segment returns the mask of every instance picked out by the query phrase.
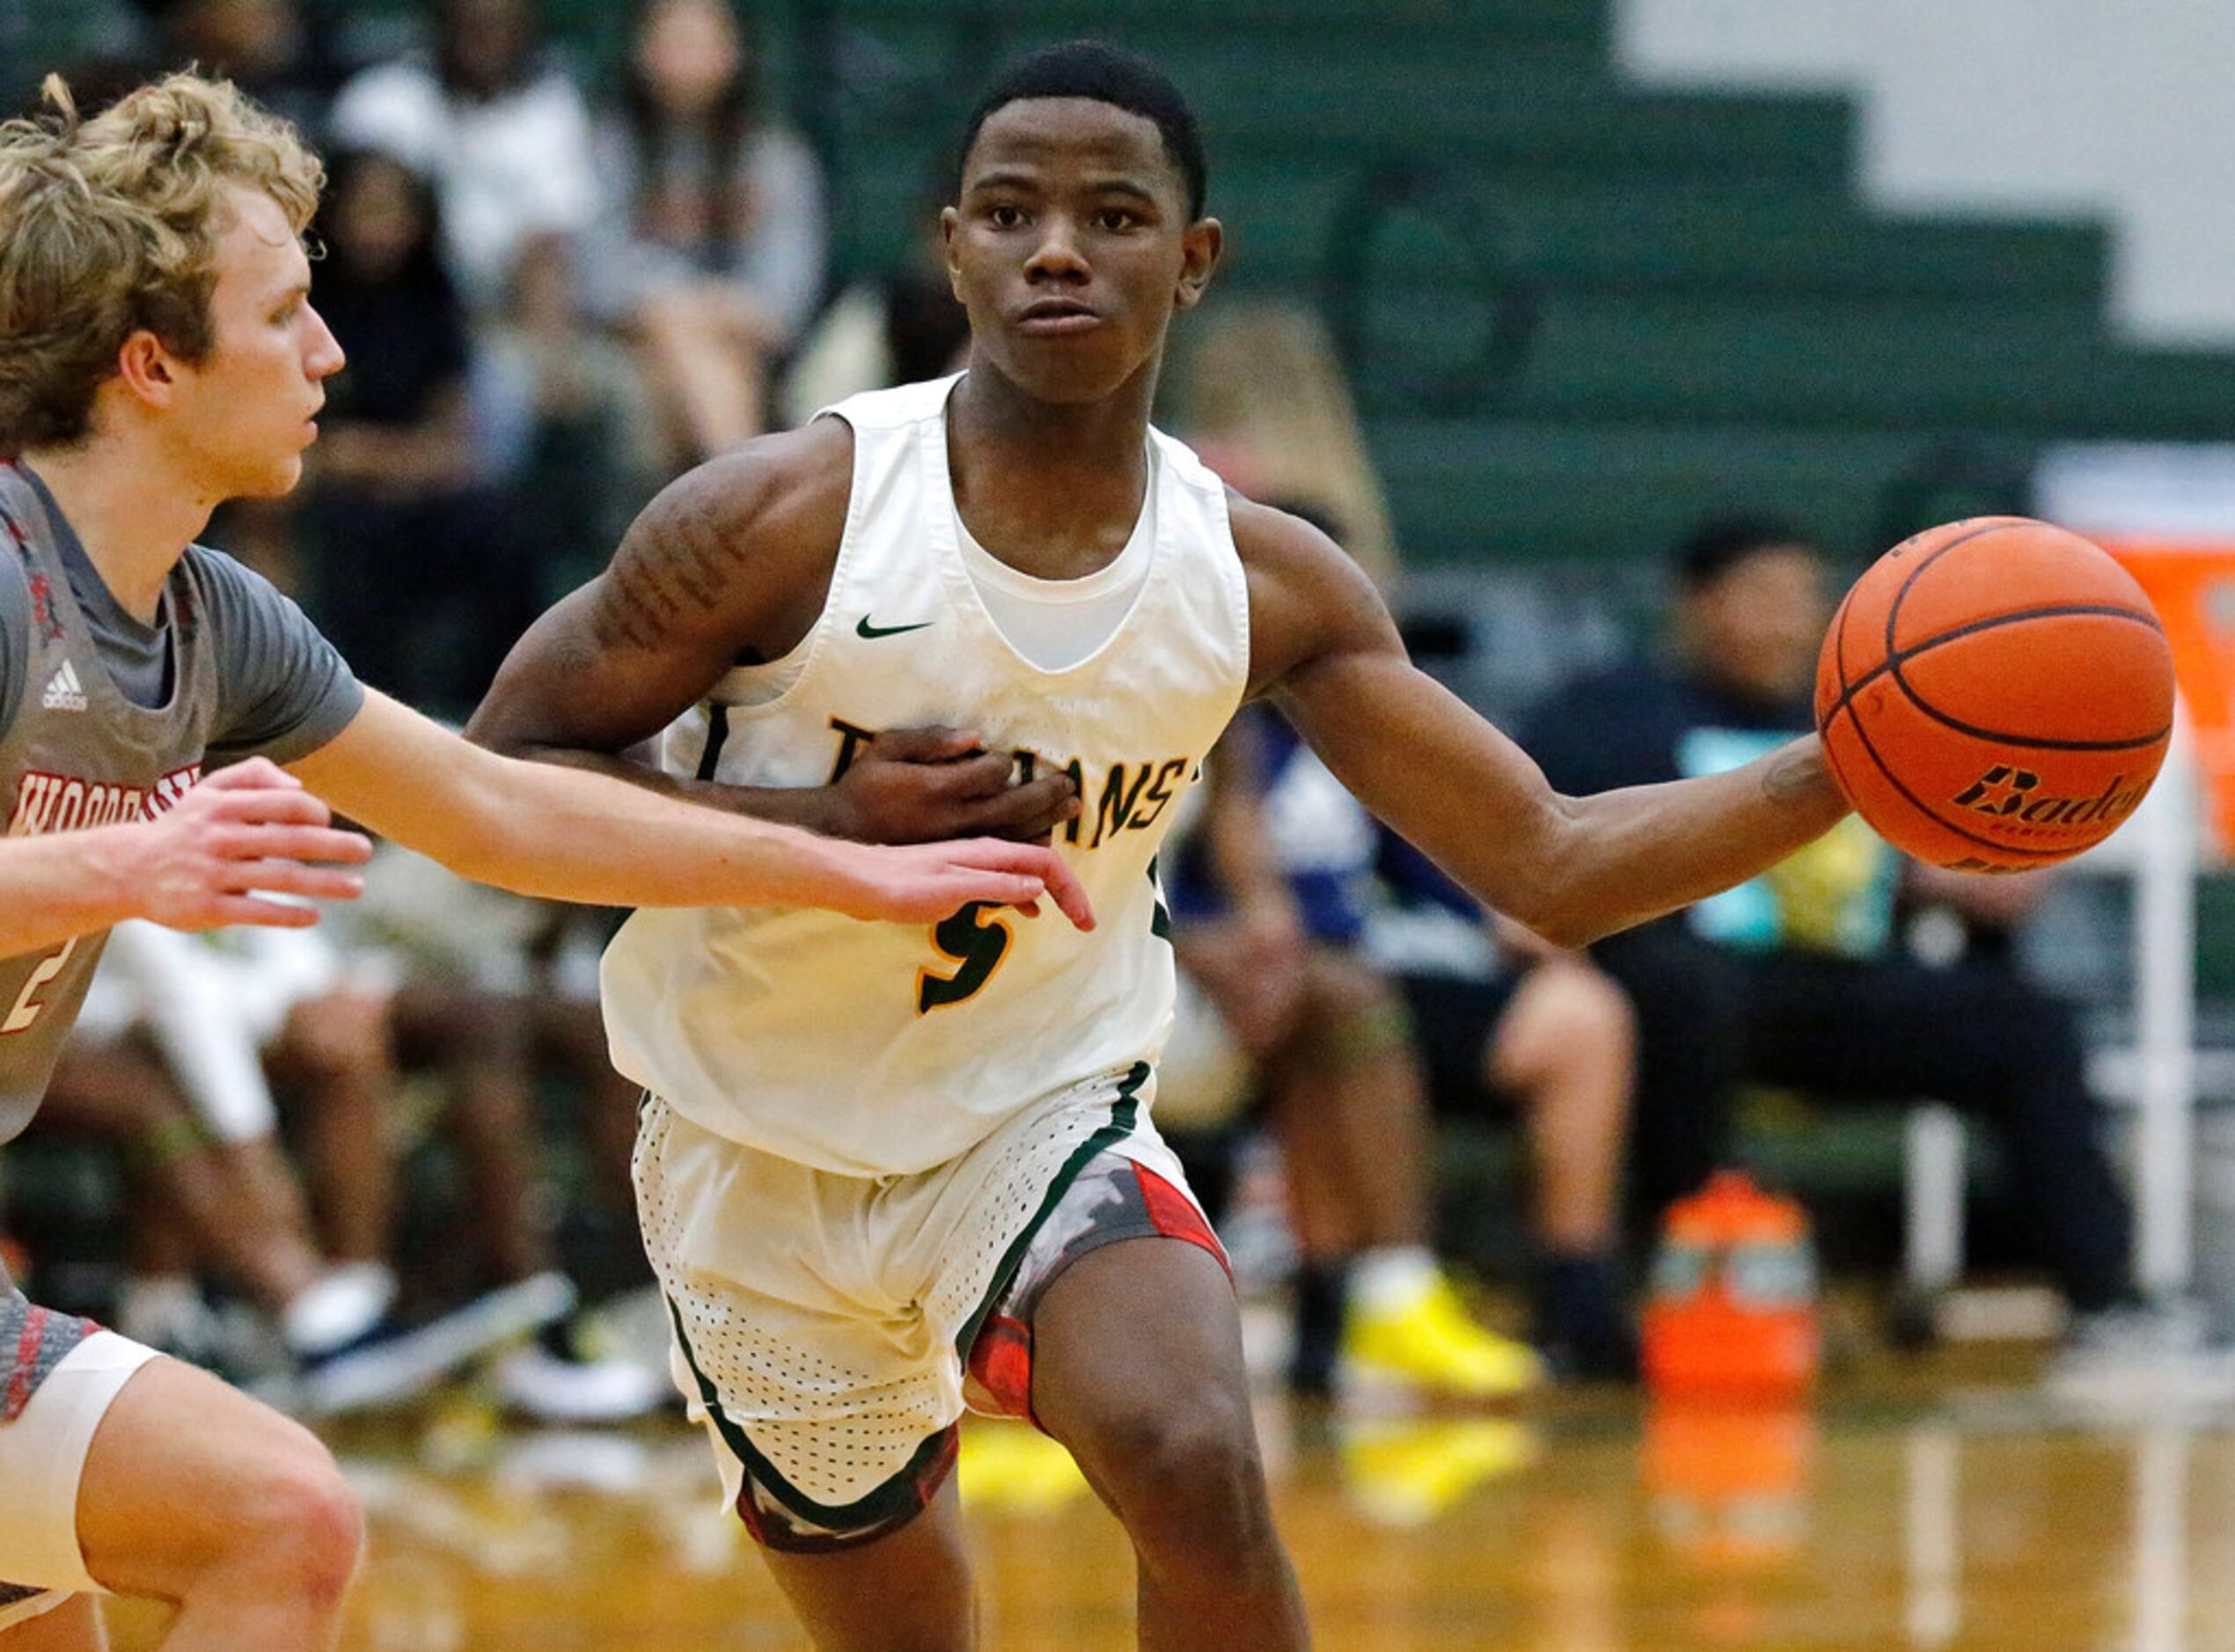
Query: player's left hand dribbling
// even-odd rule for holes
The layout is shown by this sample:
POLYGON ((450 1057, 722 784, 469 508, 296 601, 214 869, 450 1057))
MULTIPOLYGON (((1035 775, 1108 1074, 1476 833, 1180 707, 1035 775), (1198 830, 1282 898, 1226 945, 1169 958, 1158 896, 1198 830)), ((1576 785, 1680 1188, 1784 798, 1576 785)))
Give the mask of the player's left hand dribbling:
POLYGON ((860 899, 841 908, 858 917, 908 922, 937 922, 973 903, 1015 907, 1028 916, 1037 916, 1041 897, 1049 897, 1081 932, 1094 929, 1096 921, 1088 898, 1070 866, 1049 847, 978 837, 957 842, 895 847, 865 847, 858 851, 865 875, 860 899))

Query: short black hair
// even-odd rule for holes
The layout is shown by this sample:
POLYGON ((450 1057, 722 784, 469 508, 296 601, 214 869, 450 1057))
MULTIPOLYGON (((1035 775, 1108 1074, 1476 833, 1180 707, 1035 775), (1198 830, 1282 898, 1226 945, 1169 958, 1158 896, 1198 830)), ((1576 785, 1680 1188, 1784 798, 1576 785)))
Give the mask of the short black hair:
POLYGON ((957 181, 983 125, 994 113, 1012 103, 1029 99, 1076 98, 1102 102, 1145 118, 1158 127, 1167 155, 1185 184, 1190 220, 1202 217, 1206 197, 1206 164, 1200 135, 1193 111, 1176 85, 1147 58, 1093 40, 1081 39, 1039 49, 1016 62, 974 108, 955 155, 954 168, 957 181))
POLYGON ((1702 522, 1674 545, 1669 559, 1681 588, 1690 593, 1715 581, 1733 567, 1756 554, 1776 547, 1797 545, 1814 549, 1816 541, 1792 523, 1770 515, 1721 515, 1702 522))

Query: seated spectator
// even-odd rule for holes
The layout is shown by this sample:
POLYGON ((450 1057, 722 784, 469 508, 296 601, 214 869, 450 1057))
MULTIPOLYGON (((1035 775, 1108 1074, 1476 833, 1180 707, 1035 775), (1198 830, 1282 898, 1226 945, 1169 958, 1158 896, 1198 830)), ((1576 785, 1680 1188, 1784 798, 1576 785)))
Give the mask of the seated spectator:
POLYGON ((116 1138, 158 1196, 135 1213, 143 1266, 128 1283, 119 1315, 172 1343, 195 1334, 192 1275, 211 1261, 276 1317, 296 1371, 295 1401, 311 1412, 338 1411, 407 1395, 492 1347, 546 1326, 545 1340, 509 1352, 495 1370, 498 1392, 522 1408, 552 1420, 597 1421, 639 1414, 660 1401, 663 1388, 636 1368, 577 1358, 566 1318, 575 1292, 556 1267, 541 1211, 527 1060, 534 1023, 512 998, 447 983, 399 983, 397 961, 359 951, 346 958, 319 930, 241 931, 213 939, 125 925, 87 1019, 114 1034, 66 1059, 57 1124, 116 1138), (443 1261, 465 1267, 436 1286, 464 1305, 412 1323, 387 1312, 399 1296, 396 1210, 402 1157, 412 1136, 398 1107, 403 1074, 426 1072, 440 1085, 431 1121, 448 1137, 467 1185, 458 1243, 443 1246, 443 1261), (273 1135, 279 1116, 287 1118, 310 1185, 309 1212, 273 1135))
POLYGON ((336 99, 329 126, 334 143, 387 154, 430 183, 441 205, 444 263, 476 317, 497 309, 514 278, 518 252, 530 238, 544 233, 572 238, 590 226, 600 200, 590 150, 589 108, 572 78, 539 50, 542 19, 537 0, 431 0, 436 40, 432 55, 377 65, 352 77, 336 99))
POLYGON ((1281 1152, 1290 1222, 1300 1253, 1295 1342, 1289 1379, 1298 1392, 1323 1393, 1333 1388, 1338 1356, 1358 1375, 1378 1375, 1475 1398, 1507 1397, 1535 1384, 1539 1366, 1530 1351, 1474 1323, 1431 1250, 1429 1115, 1402 1007, 1390 988, 1353 949, 1357 925, 1350 908, 1285 858, 1277 824, 1261 813, 1249 723, 1229 731, 1208 768, 1207 798, 1172 859, 1173 941, 1185 984, 1181 1026, 1160 1077, 1159 1120, 1176 1134, 1230 1121, 1222 1115, 1254 1093, 1281 1152), (1246 1086, 1205 1094, 1227 1048, 1246 1064, 1246 1086))
MULTIPOLYGON (((1924 962, 1900 946, 1892 920, 1905 871, 1894 852, 1852 818, 1763 878, 1594 947, 1594 958, 1628 990, 1639 1020, 1641 1055, 1632 1164, 1637 1189, 1650 1211, 1693 1189, 1732 1154, 1733 1092, 1745 1083, 1795 1088, 1829 1100, 1937 1099, 1982 1114, 1995 1133, 2034 1246, 2077 1318, 2058 1374, 2077 1383, 2121 1363, 2151 1363, 2195 1350, 2194 1316, 2143 1304, 2132 1283, 2130 1211, 2105 1153, 2073 1012, 1989 951, 1924 962)), ((1673 646, 1664 658, 1642 656, 1561 691, 1540 709, 1524 742, 1557 789, 1580 794, 1734 767, 1812 725, 1813 667, 1829 611, 1824 553, 1794 529, 1770 521, 1708 523, 1675 549, 1673 646)), ((1934 878, 1939 897, 2007 906, 2018 881, 1934 878)))
POLYGON ((1531 1337, 1557 1376, 1626 1379, 1638 1374, 1638 1345, 1621 1276, 1621 1173, 1638 1059, 1633 1017, 1621 988, 1582 955, 1553 948, 1519 925, 1491 917, 1409 843, 1381 829, 1376 865, 1381 895, 1367 910, 1361 938, 1367 954, 1400 988, 1437 1115, 1479 1118, 1485 1110, 1519 1113, 1528 1150, 1529 1232, 1535 1246, 1531 1337))
POLYGON ((627 82, 619 108, 597 128, 596 154, 606 195, 597 233, 584 243, 584 288, 590 311, 634 336, 670 434, 676 470, 736 447, 766 428, 770 362, 797 340, 821 296, 827 238, 823 180, 810 150, 767 111, 755 41, 726 0, 644 0, 636 9, 627 82))
POLYGON ((80 1024, 56 1071, 53 1113, 41 1112, 40 1133, 85 1136, 112 1143, 122 1151, 128 1195, 127 1270, 114 1309, 119 1325, 158 1348, 260 1381, 275 1378, 274 1398, 312 1411, 333 1412, 401 1398, 539 1320, 558 1282, 492 1297, 413 1325, 391 1312, 399 1293, 385 1225, 392 1166, 381 1137, 382 1074, 366 1058, 368 1022, 332 951, 314 932, 270 931, 244 955, 216 950, 208 939, 137 922, 118 926, 80 1024), (277 1138, 278 1119, 259 1046, 277 1069, 292 1069, 315 1115, 314 1154, 326 1154, 326 1239, 315 1238, 307 1201, 277 1138), (281 1368, 221 1329, 198 1284, 207 1268, 271 1315, 281 1368))
POLYGON ((537 614, 540 593, 532 545, 506 492, 484 478, 469 415, 472 350, 465 316, 436 252, 439 216, 431 191, 399 162, 362 150, 337 157, 318 229, 328 250, 318 278, 318 304, 349 361, 327 388, 327 406, 303 507, 314 546, 307 603, 368 682, 431 709, 462 712, 478 700, 507 649, 537 614))

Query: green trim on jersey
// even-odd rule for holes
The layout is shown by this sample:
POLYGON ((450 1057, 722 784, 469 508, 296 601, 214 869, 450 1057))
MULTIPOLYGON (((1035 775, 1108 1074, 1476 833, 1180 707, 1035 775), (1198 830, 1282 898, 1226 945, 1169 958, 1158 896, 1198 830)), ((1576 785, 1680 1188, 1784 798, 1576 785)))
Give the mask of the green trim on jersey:
POLYGON ((1110 1123, 1095 1131, 1074 1151, 1053 1178, 1039 1206, 1002 1255, 982 1298, 955 1340, 956 1353, 967 1363, 970 1349, 991 1310, 1015 1275, 1030 1243, 1083 1168, 1104 1150, 1134 1133, 1139 1119, 1138 1094, 1153 1073, 1147 1062, 1136 1062, 1118 1083, 1110 1123))
POLYGON ((1147 868, 1147 875, 1155 894, 1150 925, 1152 936, 1169 943, 1172 938, 1173 921, 1161 886, 1158 868, 1160 857, 1152 857, 1147 868))
POLYGON ((708 706, 708 734, 694 778, 702 783, 714 779, 721 755, 729 733, 729 706, 723 703, 714 703, 708 706))
POLYGON ((702 1403, 726 1445, 771 1496, 801 1519, 840 1531, 882 1525, 918 1502, 915 1485, 926 1462, 942 1448, 946 1429, 927 1436, 901 1470, 855 1502, 842 1505, 821 1504, 791 1485, 723 1410, 715 1387, 699 1365, 684 1327, 680 1311, 673 1299, 663 1293, 678 1347, 698 1387, 702 1403))

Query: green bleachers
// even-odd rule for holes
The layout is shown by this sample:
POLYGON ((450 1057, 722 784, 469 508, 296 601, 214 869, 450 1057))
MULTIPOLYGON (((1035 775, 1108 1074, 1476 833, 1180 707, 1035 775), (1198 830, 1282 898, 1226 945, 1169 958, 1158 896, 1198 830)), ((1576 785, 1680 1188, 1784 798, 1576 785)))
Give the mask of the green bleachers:
POLYGON ((998 62, 1017 48, 1088 28, 1160 55, 1198 105, 1212 146, 1213 207, 1230 228, 1230 284, 1329 301, 1354 352, 1352 373, 1409 557, 1425 561, 1602 561, 1646 557, 1709 508, 1782 509, 1858 553, 1882 527, 1889 493, 1924 455, 1952 442, 1984 442, 2008 456, 2055 438, 2217 438, 2235 398, 2235 355, 2142 351, 2113 337, 2104 316, 2108 238, 2100 223, 1883 216, 1861 201, 1853 177, 1851 110, 1836 97, 1673 94, 1621 84, 1607 47, 1606 7, 1525 0, 1388 5, 1364 0, 1148 0, 1118 10, 1072 0, 1028 6, 835 0, 846 62, 875 67, 832 89, 844 259, 867 265, 896 256, 940 142, 930 108, 962 109, 998 62))
POLYGON ((1477 559, 1611 563, 1647 561, 1705 509, 1725 508, 1785 513, 1817 523, 1836 544, 1865 544, 1882 508, 1886 481, 1916 463, 1928 441, 1892 433, 1806 435, 1775 427, 1395 418, 1374 421, 1370 433, 1408 555, 1427 564, 1477 559))

